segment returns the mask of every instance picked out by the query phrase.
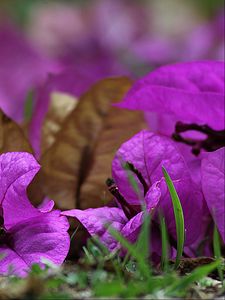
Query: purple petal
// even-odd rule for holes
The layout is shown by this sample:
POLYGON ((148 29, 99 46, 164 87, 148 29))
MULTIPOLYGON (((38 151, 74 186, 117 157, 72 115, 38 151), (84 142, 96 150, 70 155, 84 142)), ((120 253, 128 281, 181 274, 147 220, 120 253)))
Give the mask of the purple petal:
POLYGON ((207 124, 215 129, 223 129, 224 125, 224 62, 209 62, 195 62, 171 65, 159 68, 135 83, 123 101, 118 105, 124 108, 137 109, 154 112, 158 114, 165 114, 184 122, 193 122, 203 124, 207 124))
POLYGON ((62 212, 62 215, 73 217, 77 218, 80 222, 87 230, 91 236, 96 235, 100 238, 101 242, 107 246, 110 250, 114 250, 118 244, 112 236, 107 229, 107 225, 111 225, 116 230, 120 231, 127 222, 127 219, 123 212, 120 208, 110 207, 103 207, 99 208, 92 208, 84 210, 75 209, 67 211, 62 212))
MULTIPOLYGON (((192 182, 191 178, 186 177, 173 181, 175 187, 181 203, 184 215, 185 235, 185 245, 190 245, 194 243, 205 231, 208 224, 208 216, 205 215, 205 208, 202 193, 199 188, 196 184, 192 182), (206 221, 204 220, 206 216, 206 221)), ((160 201, 158 208, 162 211, 166 221, 167 229, 170 235, 176 240, 176 228, 175 219, 171 197, 170 197, 167 186, 163 178, 158 184, 161 192, 161 196, 160 201)))
POLYGON ((26 220, 32 217, 39 216, 40 214, 39 210, 32 206, 27 197, 26 192, 27 187, 35 175, 38 171, 40 167, 32 155, 28 153, 18 152, 13 152, 0 155, 0 205, 3 211, 4 223, 6 229, 9 229, 13 226, 19 222, 26 220))
POLYGON ((38 206, 38 209, 42 212, 50 212, 53 208, 55 204, 54 201, 47 198, 45 198, 42 203, 38 206))
POLYGON ((2 255, 1 259, 0 260, 0 274, 3 275, 10 275, 15 274, 21 276, 25 276, 27 273, 28 266, 27 265, 19 256, 19 255, 6 245, 2 245, 1 243, 0 250, 0 255, 2 255))
POLYGON ((56 66, 41 56, 32 48, 21 33, 14 26, 7 24, 0 24, 0 92, 4 97, 0 97, 0 106, 7 115, 19 122, 23 120, 24 109, 24 105, 28 92, 39 84, 45 77, 48 71, 56 69, 56 66))
POLYGON ((132 243, 136 242, 138 236, 140 232, 142 224, 143 224, 144 216, 144 212, 140 212, 127 222, 123 228, 122 227, 121 233, 128 241, 132 243))
POLYGON ((24 276, 31 266, 35 263, 41 263, 41 259, 45 258, 51 261, 55 264, 58 265, 62 264, 65 259, 69 249, 70 239, 67 231, 69 227, 69 224, 65 217, 60 216, 60 211, 55 211, 48 213, 42 213, 37 217, 31 218, 11 228, 7 234, 9 235, 7 246, 3 245, 0 249, 1 254, 6 256, 0 260, 1 275, 7 273, 9 265, 13 265, 13 273, 22 276, 24 276))
MULTIPOLYGON (((127 177, 127 173, 121 165, 121 160, 125 162, 127 161, 133 164, 138 171, 142 174, 149 188, 157 181, 159 181, 162 177, 162 165, 166 168, 170 175, 175 180, 183 178, 189 175, 183 159, 177 150, 175 144, 170 139, 156 135, 147 130, 143 130, 121 146, 117 152, 112 164, 112 174, 121 192, 129 203, 133 205, 140 205, 140 202, 137 196, 129 182, 127 177)), ((135 176, 136 180, 139 184, 140 191, 144 197, 143 187, 140 183, 137 177, 135 176)))
POLYGON ((148 190, 144 198, 144 190, 135 174, 135 178, 139 185, 142 196, 145 200, 148 210, 161 209, 164 213, 169 233, 176 239, 176 228, 172 202, 167 187, 163 178, 162 169, 163 165, 170 175, 173 181, 178 194, 180 198, 184 213, 186 233, 186 245, 196 240, 203 229, 200 220, 202 216, 203 202, 202 194, 199 188, 192 182, 190 174, 182 156, 178 151, 174 143, 168 138, 156 135, 148 131, 143 130, 131 139, 123 144, 117 152, 112 164, 112 170, 113 176, 119 189, 126 201, 135 206, 140 206, 140 201, 129 182, 127 177, 127 173, 121 165, 121 160, 131 162, 144 178, 148 186, 148 190))
POLYGON ((216 151, 206 154, 202 161, 201 171, 202 173, 202 185, 203 193, 209 209, 214 220, 217 226, 223 240, 225 243, 225 205, 224 198, 225 194, 224 189, 224 166, 225 148, 222 148, 216 151))

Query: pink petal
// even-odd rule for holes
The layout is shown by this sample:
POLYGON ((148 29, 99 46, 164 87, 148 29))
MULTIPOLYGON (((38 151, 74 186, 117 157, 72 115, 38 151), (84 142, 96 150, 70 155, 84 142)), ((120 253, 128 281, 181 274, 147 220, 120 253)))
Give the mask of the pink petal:
POLYGON ((164 114, 169 115, 173 118, 178 119, 184 122, 193 122, 203 124, 207 124, 217 130, 223 129, 224 125, 224 62, 205 61, 207 62, 196 62, 175 64, 159 68, 136 82, 122 102, 118 106, 131 109, 136 109, 153 112, 164 116, 164 114))
POLYGON ((9 239, 7 246, 2 246, 0 250, 1 254, 6 255, 0 262, 0 266, 1 274, 5 274, 10 264, 12 264, 14 268, 14 273, 21 276, 25 275, 25 271, 28 271, 32 264, 37 263, 41 263, 41 259, 45 258, 51 261, 55 264, 58 265, 62 264, 66 257, 69 249, 70 239, 67 231, 69 227, 69 224, 65 217, 60 216, 60 211, 54 211, 49 213, 40 213, 40 216, 27 219, 27 220, 11 228, 8 233, 9 239))
POLYGON ((35 175, 38 171, 40 167, 32 155, 28 153, 18 152, 13 152, 0 155, 0 205, 3 211, 4 223, 6 229, 10 229, 11 227, 15 225, 19 222, 29 219, 29 218, 39 216, 40 214, 39 210, 32 206, 27 197, 26 192, 27 187, 35 175))
POLYGON ((76 209, 62 212, 62 215, 73 217, 77 218, 86 229, 91 236, 96 235, 101 238, 100 239, 110 250, 114 250, 117 246, 117 243, 110 233, 109 233, 107 229, 107 225, 113 226, 112 227, 117 230, 120 231, 122 227, 126 224, 127 220, 123 212, 120 208, 110 207, 102 207, 98 208, 82 210, 76 209))
POLYGON ((225 205, 224 198, 225 194, 224 187, 224 166, 225 148, 221 148, 214 152, 209 153, 205 155, 204 159, 202 161, 201 171, 202 175, 202 187, 206 202, 213 218, 217 226, 223 240, 225 243, 225 205))

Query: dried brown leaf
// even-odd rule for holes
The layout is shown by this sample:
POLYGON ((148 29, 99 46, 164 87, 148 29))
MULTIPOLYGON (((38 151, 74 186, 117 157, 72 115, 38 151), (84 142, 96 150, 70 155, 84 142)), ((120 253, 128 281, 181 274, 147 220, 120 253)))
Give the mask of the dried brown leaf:
POLYGON ((97 83, 86 93, 81 97, 76 107, 63 122, 60 130, 56 135, 56 140, 44 154, 41 158, 42 169, 32 184, 31 190, 33 197, 35 196, 38 202, 45 196, 53 198, 59 208, 64 209, 94 207, 102 205, 101 196, 108 192, 104 186, 105 179, 111 174, 111 162, 115 152, 121 143, 141 129, 143 125, 140 113, 132 112, 118 109, 111 106, 113 102, 120 101, 131 85, 131 81, 123 77, 102 80, 97 83))
POLYGON ((85 209, 89 207, 96 207, 101 206, 108 202, 112 197, 107 188, 105 182, 108 177, 111 177, 111 166, 113 158, 120 145, 146 126, 142 112, 119 109, 111 106, 107 119, 106 119, 101 133, 100 134, 94 154, 93 163, 89 173, 82 186, 78 200, 80 208, 85 209))
POLYGON ((42 125, 41 142, 41 153, 45 153, 47 150, 55 141, 56 134, 58 133, 62 126, 63 122, 69 114, 73 111, 76 106, 78 102, 78 99, 71 95, 66 93, 58 92, 53 92, 50 96, 50 101, 49 108, 42 125))
POLYGON ((17 151, 22 151, 31 153, 33 152, 31 147, 22 129, 22 128, 7 116, 0 110, 0 153, 10 152, 17 151))

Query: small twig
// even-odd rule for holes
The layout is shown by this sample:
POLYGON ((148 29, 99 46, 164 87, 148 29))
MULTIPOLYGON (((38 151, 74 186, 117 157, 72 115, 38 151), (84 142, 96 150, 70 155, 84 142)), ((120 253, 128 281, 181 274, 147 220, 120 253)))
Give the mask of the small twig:
POLYGON ((115 197, 122 207, 123 210, 127 218, 130 219, 134 216, 136 215, 136 211, 132 208, 132 206, 128 204, 124 197, 123 197, 119 191, 119 190, 115 182, 112 178, 108 178, 106 181, 106 184, 108 187, 109 192, 115 197))
POLYGON ((144 197, 148 191, 148 189, 149 189, 147 184, 144 178, 139 170, 135 168, 133 164, 131 162, 127 161, 125 164, 125 168, 131 171, 135 174, 142 185, 144 189, 144 197))

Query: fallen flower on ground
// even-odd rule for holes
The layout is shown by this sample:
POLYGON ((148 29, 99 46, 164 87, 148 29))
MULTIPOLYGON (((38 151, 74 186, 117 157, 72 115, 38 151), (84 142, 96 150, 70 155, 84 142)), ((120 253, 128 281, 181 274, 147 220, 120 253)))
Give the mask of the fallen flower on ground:
POLYGON ((26 189, 28 185, 38 171, 40 167, 32 155, 24 152, 13 152, 0 155, 0 212, 1 229, 0 238, 0 253, 2 256, 0 262, 0 274, 4 275, 13 274, 21 276, 25 276, 34 263, 41 263, 42 258, 48 259, 58 266, 64 261, 69 249, 70 240, 67 232, 69 225, 65 217, 61 216, 59 210, 52 211, 53 202, 47 202, 39 209, 34 207, 29 201, 26 194, 26 189))
POLYGON ((201 179, 200 172, 200 152, 205 151, 213 151, 223 146, 224 142, 224 62, 208 61, 203 62, 194 62, 180 63, 161 67, 137 81, 129 91, 122 102, 114 105, 124 108, 135 110, 141 110, 145 112, 146 119, 152 131, 171 137, 180 144, 177 145, 184 156, 187 163, 192 172, 192 177, 195 182, 199 184, 201 179), (191 147, 195 157, 190 151, 191 147))
POLYGON ((143 212, 141 208, 141 202, 144 200, 148 213, 154 213, 151 243, 152 252, 159 255, 161 239, 159 231, 159 227, 158 212, 160 211, 164 214, 168 231, 173 241, 176 241, 176 229, 172 203, 169 194, 162 172, 162 165, 166 168, 173 180, 182 204, 184 213, 186 236, 185 245, 188 246, 195 242, 204 232, 208 217, 207 210, 204 204, 202 193, 192 180, 188 169, 182 156, 176 148, 175 143, 168 138, 159 136, 147 131, 142 131, 123 144, 117 152, 112 165, 112 172, 116 185, 116 193, 113 193, 118 203, 118 208, 106 207, 91 209, 92 208, 83 211, 78 209, 62 212, 63 215, 74 217, 80 221, 91 235, 98 235, 103 243, 111 250, 117 248, 118 245, 107 230, 106 224, 110 224, 131 242, 135 242, 140 231, 143 220, 143 212), (142 200, 137 195, 128 180, 127 171, 125 170, 122 162, 127 162, 135 168, 134 176, 139 186, 140 193, 142 200))

